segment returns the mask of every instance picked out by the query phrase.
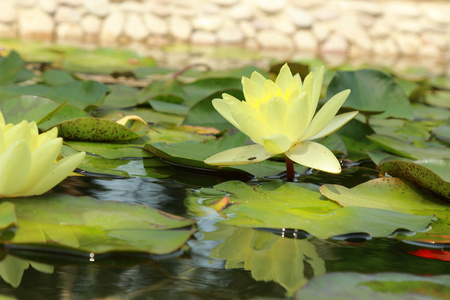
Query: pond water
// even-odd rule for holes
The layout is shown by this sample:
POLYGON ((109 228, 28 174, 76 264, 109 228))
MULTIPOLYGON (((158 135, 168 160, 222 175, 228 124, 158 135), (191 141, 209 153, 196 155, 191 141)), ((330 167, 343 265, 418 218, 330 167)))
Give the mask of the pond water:
MULTIPOLYGON (((449 262, 414 255, 420 249, 430 250, 429 245, 424 247, 399 241, 394 238, 371 238, 365 234, 356 234, 325 240, 318 239, 293 230, 262 230, 214 224, 213 220, 200 219, 198 225, 199 230, 188 243, 189 247, 167 256, 153 256, 133 253, 107 254, 91 257, 86 253, 64 251, 53 252, 38 247, 5 246, 0 255, 12 255, 23 261, 33 261, 52 266, 49 272, 42 272, 31 267, 25 270, 20 284, 16 289, 0 279, 0 295, 7 295, 17 299, 254 299, 258 298, 286 299, 300 286, 310 279, 326 273, 339 272, 357 272, 364 273, 397 272, 421 275, 449 274, 449 262), (236 252, 243 251, 249 256, 252 251, 255 256, 257 251, 249 246, 248 241, 255 238, 259 240, 271 240, 270 249, 247 269, 239 268, 225 269, 227 259, 236 261, 236 252), (226 240, 233 246, 212 257, 211 251, 226 240), (210 232, 220 232, 215 238, 207 237, 210 232)), ((144 204, 176 215, 192 217, 183 202, 187 194, 193 189, 205 184, 204 178, 195 173, 187 174, 185 170, 179 169, 172 178, 162 180, 146 178, 130 178, 124 179, 81 177, 70 177, 52 192, 83 196, 91 196, 100 200, 144 204), (179 178, 191 176, 197 180, 189 179, 190 184, 182 183, 179 178)), ((325 181, 345 182, 347 186, 355 185, 364 178, 377 176, 375 172, 370 172, 368 168, 349 168, 340 175, 323 177, 315 174, 306 178, 317 183, 325 181)), ((326 295, 317 295, 317 299, 327 299, 326 295)), ((242 260, 237 264, 244 266, 244 256, 242 260)))
MULTIPOLYGON (((90 116, 114 120, 125 114, 138 114, 152 127, 144 135, 127 142, 114 140, 74 141, 65 138, 64 156, 80 150, 91 154, 80 167, 84 176, 70 176, 51 191, 49 196, 58 195, 67 203, 74 204, 85 196, 106 202, 116 201, 122 204, 141 204, 178 216, 197 220, 195 231, 183 247, 172 253, 160 256, 137 252, 92 253, 70 250, 70 237, 58 246, 58 236, 45 239, 47 245, 13 241, 17 228, 7 228, 0 233, 0 299, 300 299, 385 299, 386 294, 371 294, 364 287, 369 285, 372 291, 391 291, 390 299, 444 299, 450 296, 450 247, 448 235, 448 214, 441 213, 436 234, 440 243, 408 242, 401 238, 414 234, 383 216, 375 216, 398 229, 386 238, 373 238, 355 225, 367 216, 362 214, 350 215, 344 231, 354 233, 322 240, 303 231, 286 228, 269 229, 261 228, 237 227, 220 222, 224 216, 211 209, 211 202, 224 196, 217 184, 233 180, 248 183, 255 193, 259 185, 269 184, 269 189, 286 182, 284 161, 276 157, 258 169, 228 169, 223 172, 202 167, 203 159, 217 152, 201 147, 226 141, 232 145, 241 137, 232 130, 217 139, 218 130, 203 133, 180 125, 196 101, 211 102, 211 95, 226 88, 241 88, 241 75, 227 73, 225 82, 201 76, 206 63, 214 70, 246 66, 258 66, 266 70, 272 62, 268 57, 276 57, 276 61, 286 60, 293 56, 266 54, 255 57, 253 53, 236 51, 230 59, 228 49, 206 54, 199 50, 173 47, 168 53, 151 54, 161 64, 178 70, 189 64, 199 68, 179 81, 175 76, 169 80, 166 71, 151 67, 142 69, 135 89, 126 75, 119 83, 111 79, 108 64, 98 80, 97 74, 79 73, 75 76, 56 70, 45 70, 23 86, 16 85, 15 79, 4 90, 0 105, 16 88, 31 87, 17 95, 36 94, 65 101, 68 94, 73 104, 78 104, 81 112, 73 118, 90 116), (105 107, 97 103, 98 95, 92 96, 92 103, 79 98, 80 78, 102 81, 106 78, 113 81, 96 82, 98 90, 84 87, 94 93, 99 90, 102 98, 106 90, 104 83, 130 85, 120 87, 108 86, 112 91, 105 107), (203 195, 193 200, 201 188, 214 187, 216 199, 200 203, 203 195), (143 105, 142 90, 158 100, 143 105), (169 84, 169 92, 145 90, 155 82, 156 90, 169 84), (205 216, 200 209, 208 209, 214 214, 205 216), (148 81, 148 77, 157 74, 155 81, 148 81), (175 105, 191 101, 190 106, 175 105), (176 150, 189 153, 179 156, 176 150), (197 157, 196 151, 207 151, 197 157), (148 152, 141 148, 150 144, 148 152), (179 145, 187 141, 196 143, 179 145)), ((450 139, 448 128, 450 85, 447 77, 435 79, 432 92, 427 79, 448 74, 447 64, 438 64, 438 68, 426 64, 427 73, 419 68, 411 70, 411 76, 398 80, 410 97, 403 95, 407 103, 417 91, 421 92, 415 99, 414 121, 405 121, 401 107, 396 120, 388 118, 371 120, 374 131, 365 125, 363 117, 338 139, 322 140, 343 157, 347 151, 344 140, 351 144, 349 155, 342 161, 343 171, 337 175, 329 175, 299 167, 297 182, 280 191, 279 195, 301 185, 304 190, 316 192, 314 200, 319 201, 318 185, 335 184, 351 188, 379 177, 376 164, 368 159, 365 151, 377 150, 365 136, 375 132, 403 138, 422 147, 411 148, 402 144, 395 149, 406 157, 414 157, 414 151, 424 152, 431 149, 432 157, 448 157, 447 149, 450 139), (423 92, 433 96, 437 89, 444 95, 425 102, 423 92)), ((323 213, 321 203, 310 206, 299 204, 299 218, 314 213, 313 218, 323 213)), ((11 114, 19 112, 14 118, 22 120, 21 106, 30 98, 13 98, 11 114)), ((82 67, 86 57, 95 62, 105 54, 101 52, 93 56, 75 56, 75 69, 82 67)), ((37 216, 48 216, 47 195, 38 199, 39 206, 37 216)), ((402 64, 399 59, 392 68, 398 71, 422 64, 410 62, 402 64)), ((15 201, 27 209, 35 209, 34 198, 15 201)), ((391 210, 404 212, 399 206, 411 204, 398 197, 399 204, 391 210)), ((282 208, 301 194, 291 193, 287 202, 283 197, 282 208)), ((398 93, 387 99, 383 93, 387 107, 398 98, 398 93)), ((123 54, 117 62, 137 63, 123 54)), ((313 226, 327 228, 323 218, 313 226)), ((187 123, 211 130, 212 125, 187 123)), ((430 210, 428 222, 420 228, 426 227, 436 210, 430 210)), ((384 59, 382 64, 371 60, 372 65, 390 65, 384 59)), ((28 225, 41 223, 24 218, 28 225)), ((142 247, 141 240, 134 240, 136 248, 142 247)), ((72 217, 64 206, 62 215, 72 217)), ((418 194, 428 192, 414 186, 418 194)), ((97 202, 89 208, 101 210, 97 202)), ((179 229, 190 234, 190 226, 179 229)), ((363 62, 354 61, 349 64, 362 66, 363 62)), ((334 209, 324 210, 328 213, 338 215, 334 209)), ((340 65, 345 62, 339 60, 329 66, 340 65)), ((91 224, 82 228, 90 230, 96 226, 91 224)), ((252 194, 253 200, 260 200, 258 194, 252 194)), ((60 120, 72 119, 69 113, 60 120)), ((380 113, 375 109, 368 109, 369 113, 380 113)), ((59 221, 58 225, 76 225, 59 221)), ((362 88, 372 88, 370 81, 362 88)), ((139 219, 137 228, 144 223, 139 219)), ((392 186, 386 184, 384 192, 392 186)), ((430 192, 426 197, 435 198, 430 192)), ((117 230, 129 230, 128 226, 117 230)))

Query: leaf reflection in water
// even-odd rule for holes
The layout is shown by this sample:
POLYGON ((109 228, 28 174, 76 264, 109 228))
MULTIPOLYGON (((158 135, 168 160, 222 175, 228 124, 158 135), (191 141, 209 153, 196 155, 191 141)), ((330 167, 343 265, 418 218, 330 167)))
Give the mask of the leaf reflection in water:
MULTIPOLYGON (((307 239, 296 239, 284 238, 269 232, 247 228, 242 228, 219 225, 219 231, 226 230, 230 234, 225 239, 223 243, 217 245, 211 252, 210 257, 225 260, 225 269, 243 268, 250 271, 254 279, 260 281, 274 281, 278 283, 286 289, 290 296, 298 289, 308 282, 308 279, 319 275, 326 274, 325 261, 320 257, 314 244, 307 239)), ((217 232, 211 232, 206 234, 206 238, 211 237, 217 232)))
POLYGON ((14 256, 9 255, 5 255, 0 262, 0 275, 3 280, 8 283, 15 288, 19 286, 24 272, 31 265, 34 269, 44 273, 52 274, 54 270, 53 266, 41 263, 33 262, 28 261, 14 256))

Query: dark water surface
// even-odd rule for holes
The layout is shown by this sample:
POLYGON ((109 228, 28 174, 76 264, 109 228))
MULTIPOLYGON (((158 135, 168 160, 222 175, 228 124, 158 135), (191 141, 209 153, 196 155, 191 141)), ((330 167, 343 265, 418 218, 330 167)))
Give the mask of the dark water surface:
MULTIPOLYGON (((0 278, 0 294, 18 299, 241 299, 263 297, 278 299, 289 298, 285 288, 272 280, 266 281, 277 270, 277 276, 285 277, 284 281, 293 294, 295 287, 291 281, 305 282, 312 277, 331 272, 353 271, 362 273, 397 272, 422 275, 449 274, 450 263, 439 260, 424 258, 411 254, 421 247, 399 241, 394 238, 371 239, 364 234, 348 236, 340 239, 322 240, 305 236, 298 232, 269 231, 216 225, 206 220, 200 220, 198 224, 199 230, 188 243, 189 247, 166 257, 152 257, 147 255, 131 254, 96 256, 93 262, 88 256, 75 253, 49 253, 33 247, 0 249, 0 256, 14 254, 27 261, 35 261, 55 266, 53 273, 43 273, 31 267, 25 270, 19 287, 14 288, 0 278), (211 250, 225 241, 208 238, 208 232, 223 232, 225 236, 234 238, 272 239, 274 247, 269 254, 270 259, 262 257, 257 265, 253 264, 250 271, 242 269, 247 262, 241 261, 241 268, 225 270, 225 260, 211 256, 211 250)), ((183 202, 190 190, 202 185, 180 183, 173 179, 160 180, 147 178, 112 179, 81 177, 70 177, 53 191, 78 196, 88 195, 101 200, 109 200, 143 204, 177 215, 191 217, 183 202)), ((351 186, 374 177, 376 173, 365 169, 362 175, 349 170, 334 179, 335 183, 351 186)), ((330 182, 330 178, 310 175, 307 180, 314 183, 330 182)), ((229 250, 221 253, 224 258, 236 255, 229 250)), ((201 176, 198 182, 204 182, 201 176)))

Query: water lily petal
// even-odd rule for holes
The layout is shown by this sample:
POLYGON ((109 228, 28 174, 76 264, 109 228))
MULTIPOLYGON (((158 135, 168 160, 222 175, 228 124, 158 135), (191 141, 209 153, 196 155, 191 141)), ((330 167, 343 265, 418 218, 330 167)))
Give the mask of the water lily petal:
POLYGON ((0 112, 0 126, 4 126, 5 124, 4 116, 3 115, 1 111, 0 112))
POLYGON ((261 85, 256 81, 254 81, 246 77, 242 78, 243 91, 245 99, 248 103, 256 107, 258 106, 259 100, 261 98, 262 94, 262 85, 261 85))
POLYGON ((268 137, 263 137, 261 138, 262 144, 268 152, 269 152, 275 155, 276 154, 284 153, 285 152, 292 146, 292 142, 286 135, 282 134, 275 134, 268 137))
POLYGON ((286 101, 290 104, 292 104, 293 100, 297 98, 301 93, 302 85, 301 79, 299 74, 296 74, 292 79, 286 91, 286 101))
MULTIPOLYGON (((241 130, 240 126, 237 123, 234 118, 230 111, 228 106, 224 100, 222 99, 213 99, 212 102, 213 107, 229 122, 239 130, 241 130)), ((224 99, 225 98, 230 95, 224 94, 223 95, 224 99)), ((240 101, 235 98, 231 96, 229 97, 236 99, 236 101, 240 101)), ((235 101, 232 99, 230 99, 230 101, 235 101)))
POLYGON ((311 122, 317 108, 317 105, 319 100, 322 87, 323 78, 324 74, 324 68, 325 67, 321 66, 314 71, 309 73, 306 77, 303 83, 303 92, 307 93, 310 103, 310 108, 309 112, 308 123, 311 122))
POLYGON ((309 107, 310 103, 306 94, 307 93, 302 93, 294 100, 286 115, 285 124, 285 133, 293 142, 297 142, 301 137, 304 133, 308 125, 308 121, 309 107))
POLYGON ((219 153, 212 156, 203 161, 207 164, 212 165, 225 166, 247 164, 263 161, 269 158, 274 155, 269 152, 262 146, 258 144, 249 145, 230 149, 219 153))
POLYGON ((229 101, 228 99, 224 99, 236 123, 240 127, 235 127, 237 128, 256 142, 260 144, 261 137, 267 135, 270 131, 265 124, 260 121, 259 118, 256 118, 252 115, 256 115, 258 113, 248 103, 244 102, 229 101))
POLYGON ((29 128, 29 123, 25 121, 23 121, 16 125, 15 125, 8 130, 5 134, 5 139, 7 146, 8 147, 16 143, 16 142, 20 140, 24 140, 28 145, 31 143, 31 133, 29 128))
POLYGON ((41 145, 35 150, 31 153, 32 157, 30 171, 28 179, 22 190, 25 191, 30 189, 34 187, 42 178, 44 174, 47 174, 59 155, 63 142, 62 138, 55 138, 45 142, 41 145))
POLYGON ((39 182, 37 182, 35 186, 28 190, 23 192, 23 196, 27 196, 38 195, 42 194, 46 192, 58 184, 68 176, 81 162, 85 156, 85 152, 80 152, 64 158, 56 163, 52 165, 47 174, 42 174, 44 175, 39 182))
POLYGON ((285 124, 286 116, 289 110, 288 104, 283 98, 279 97, 274 97, 267 102, 264 113, 261 118, 265 119, 268 127, 272 133, 283 133, 285 128, 285 124))
POLYGON ((9 147, 0 155, 0 168, 1 172, 0 181, 0 197, 8 197, 19 191, 24 185, 29 174, 31 162, 31 154, 28 145, 24 140, 20 140, 9 147))
POLYGON ((264 84, 264 83, 267 79, 261 74, 255 71, 253 72, 252 72, 251 76, 251 80, 255 82, 261 86, 261 88, 264 84))
POLYGON ((285 63, 280 70, 280 71, 275 81, 276 85, 278 85, 281 89, 282 91, 286 92, 288 88, 289 87, 293 76, 287 63, 285 63))
POLYGON ((272 81, 270 80, 266 80, 262 90, 262 97, 260 100, 260 102, 266 102, 270 100, 271 98, 276 97, 284 97, 284 92, 282 92, 280 88, 272 81))
POLYGON ((329 100, 325 103, 319 111, 314 117, 314 118, 309 125, 305 133, 301 139, 303 140, 307 140, 314 136, 323 130, 334 117, 340 108, 347 98, 351 90, 345 90, 335 95, 329 100))
POLYGON ((332 152, 324 146, 318 143, 310 141, 303 141, 297 145, 286 152, 285 153, 290 159, 302 165, 315 169, 331 173, 341 173, 341 167, 339 162, 332 152))
POLYGON ((324 137, 338 130, 339 129, 352 119, 358 114, 358 111, 354 111, 335 116, 328 124, 327 126, 315 135, 309 138, 309 140, 312 140, 324 137))

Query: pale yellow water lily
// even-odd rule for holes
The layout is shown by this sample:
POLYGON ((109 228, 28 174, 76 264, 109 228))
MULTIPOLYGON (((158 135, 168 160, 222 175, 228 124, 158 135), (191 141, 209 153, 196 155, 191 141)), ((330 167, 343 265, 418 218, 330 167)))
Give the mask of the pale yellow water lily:
POLYGON ((350 90, 345 90, 335 95, 325 103, 317 113, 316 112, 321 91, 324 73, 324 68, 320 67, 307 75, 303 82, 297 73, 294 77, 286 63, 281 69, 275 81, 266 78, 257 72, 253 73, 250 78, 243 77, 242 82, 245 101, 241 101, 231 95, 223 94, 223 99, 214 99, 212 103, 216 110, 226 119, 238 129, 251 138, 256 143, 227 150, 207 158, 204 162, 211 165, 227 166, 260 162, 278 154, 285 154, 287 164, 289 159, 297 163, 311 168, 333 173, 339 173, 341 169, 340 163, 330 150, 313 140, 321 138, 333 133, 357 115, 357 111, 335 115, 348 97, 350 90))
POLYGON ((10 124, 6 124, 2 113, 0 111, 0 197, 17 197, 37 195, 43 194, 55 186, 68 176, 81 162, 85 158, 85 153, 81 152, 56 161, 61 149, 63 140, 57 137, 57 129, 55 128, 46 132, 39 134, 37 126, 35 122, 31 122, 23 121, 16 125, 10 124))

